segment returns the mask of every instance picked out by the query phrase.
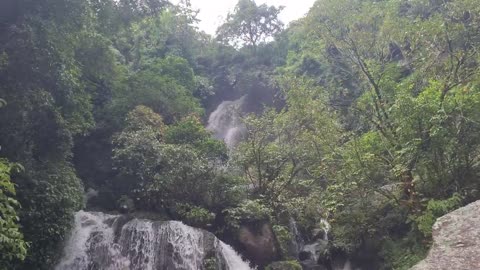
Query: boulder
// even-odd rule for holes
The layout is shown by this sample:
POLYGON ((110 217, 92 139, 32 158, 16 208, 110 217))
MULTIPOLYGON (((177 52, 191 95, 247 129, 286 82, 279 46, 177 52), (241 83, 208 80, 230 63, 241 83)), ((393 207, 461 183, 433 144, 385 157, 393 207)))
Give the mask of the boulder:
POLYGON ((328 241, 322 239, 318 239, 318 240, 310 244, 305 245, 302 250, 299 254, 299 259, 302 261, 307 260, 311 260, 315 262, 318 262, 319 258, 323 256, 327 252, 328 248, 328 241))
POLYGON ((249 226, 247 225, 242 225, 239 230, 238 235, 238 240, 242 245, 249 260, 255 264, 261 267, 267 265, 279 258, 279 253, 275 236, 270 224, 268 223, 264 223, 262 224, 257 224, 249 226))
POLYGON ((438 219, 433 228, 433 245, 426 259, 415 266, 410 270, 476 270, 480 269, 480 201, 476 202, 454 211, 438 219))

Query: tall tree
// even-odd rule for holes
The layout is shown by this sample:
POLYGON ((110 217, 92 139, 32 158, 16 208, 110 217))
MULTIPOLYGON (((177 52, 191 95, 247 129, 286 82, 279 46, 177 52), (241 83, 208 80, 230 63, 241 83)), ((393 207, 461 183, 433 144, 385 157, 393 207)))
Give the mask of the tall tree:
POLYGON ((246 44, 252 46, 253 50, 256 51, 258 45, 280 32, 283 28, 283 23, 279 20, 278 15, 282 11, 283 7, 268 6, 265 4, 258 6, 254 0, 240 0, 237 4, 233 13, 228 14, 227 18, 225 23, 217 29, 217 35, 219 39, 237 46, 246 44))

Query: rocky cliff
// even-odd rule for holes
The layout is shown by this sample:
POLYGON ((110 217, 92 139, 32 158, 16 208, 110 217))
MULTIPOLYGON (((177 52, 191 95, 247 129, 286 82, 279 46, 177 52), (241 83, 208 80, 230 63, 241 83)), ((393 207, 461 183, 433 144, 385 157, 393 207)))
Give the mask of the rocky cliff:
POLYGON ((433 245, 426 259, 410 270, 480 270, 480 201, 476 202, 456 210, 438 219, 433 228, 433 245))

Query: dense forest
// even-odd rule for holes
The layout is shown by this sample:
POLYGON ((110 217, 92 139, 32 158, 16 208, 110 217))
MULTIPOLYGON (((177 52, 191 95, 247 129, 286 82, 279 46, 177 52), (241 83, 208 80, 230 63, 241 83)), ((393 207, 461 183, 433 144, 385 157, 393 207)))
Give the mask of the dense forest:
POLYGON ((408 269, 426 256, 432 240, 432 226, 437 218, 480 198, 480 6, 477 0, 318 0, 306 16, 286 26, 277 18, 283 8, 257 4, 252 0, 240 0, 213 37, 196 28, 198 11, 186 0, 177 5, 161 0, 0 0, 0 270, 52 270, 62 256, 62 248, 72 228, 75 213, 80 210, 137 214, 179 221, 211 232, 234 247, 261 270, 274 261, 283 261, 285 269, 301 269, 302 254, 290 247, 300 235, 305 242, 326 242, 314 264, 329 265, 337 257, 347 258, 362 269, 408 269), (242 118, 240 143, 227 144, 208 127, 209 115, 224 101, 243 99, 237 113, 242 118), (273 254, 252 254, 239 236, 242 227, 260 228, 267 223, 275 238, 273 254))

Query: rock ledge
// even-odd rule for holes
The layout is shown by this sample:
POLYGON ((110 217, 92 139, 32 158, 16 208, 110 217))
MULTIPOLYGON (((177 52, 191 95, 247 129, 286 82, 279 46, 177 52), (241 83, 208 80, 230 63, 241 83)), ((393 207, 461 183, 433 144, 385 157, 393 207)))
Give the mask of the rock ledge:
POLYGON ((456 210, 438 219, 433 228, 433 245, 426 259, 409 270, 480 270, 480 201, 478 201, 456 210))

